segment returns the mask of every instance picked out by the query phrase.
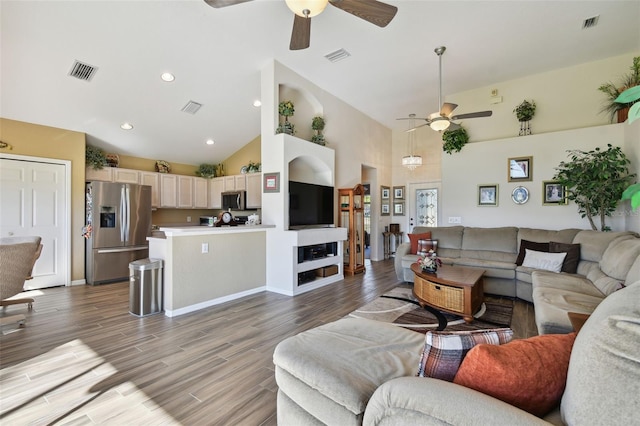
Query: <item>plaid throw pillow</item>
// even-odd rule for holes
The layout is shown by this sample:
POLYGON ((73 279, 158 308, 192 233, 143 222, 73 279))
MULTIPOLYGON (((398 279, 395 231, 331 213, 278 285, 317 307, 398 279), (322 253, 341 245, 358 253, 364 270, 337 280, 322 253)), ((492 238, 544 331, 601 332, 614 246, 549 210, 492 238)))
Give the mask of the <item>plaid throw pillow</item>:
POLYGON ((424 349, 419 364, 417 376, 422 377, 430 377, 452 382, 467 352, 473 347, 479 344, 488 344, 499 345, 509 342, 513 336, 513 332, 509 327, 490 330, 480 330, 457 332, 444 332, 430 331, 426 333, 424 349))

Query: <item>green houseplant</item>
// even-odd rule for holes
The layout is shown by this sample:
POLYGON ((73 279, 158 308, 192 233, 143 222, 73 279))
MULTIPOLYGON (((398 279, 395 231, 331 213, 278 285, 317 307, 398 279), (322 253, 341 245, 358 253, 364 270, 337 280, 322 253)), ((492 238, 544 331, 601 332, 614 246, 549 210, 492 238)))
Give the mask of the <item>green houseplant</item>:
POLYGON ((278 111, 279 115, 284 117, 284 122, 279 124, 276 130, 276 134, 283 133, 293 135, 295 132, 294 125, 288 121, 288 118, 294 115, 295 110, 294 105, 290 100, 279 102, 278 111))
POLYGON ((626 110, 638 102, 638 98, 622 101, 618 101, 619 96, 624 92, 629 89, 640 85, 640 57, 633 57, 632 65, 628 74, 622 76, 620 83, 616 84, 609 82, 600 86, 598 90, 602 92, 607 96, 607 100, 600 112, 609 114, 612 123, 618 116, 618 122, 623 122, 626 118, 622 112, 626 110))
POLYGON ((322 132, 324 130, 325 124, 324 118, 320 116, 317 116, 312 119, 312 130, 314 130, 314 134, 311 140, 312 142, 323 146, 326 144, 325 138, 322 132))
POLYGON ((577 204, 580 215, 587 218, 593 230, 597 230, 594 220, 595 216, 600 216, 600 230, 604 231, 609 230, 605 223, 605 218, 610 215, 616 208, 626 187, 631 183, 636 174, 629 174, 628 166, 630 162, 620 148, 608 144, 606 151, 599 148, 588 151, 572 150, 568 151, 571 161, 562 161, 556 169, 558 173, 552 178, 567 188, 567 198, 577 204))
MULTIPOLYGON (((628 114, 628 119, 629 124, 638 119, 640 119, 640 101, 640 85, 627 89, 616 98, 616 102, 621 103, 633 103, 628 114)), ((622 199, 623 200, 629 199, 631 203, 632 211, 640 207, 640 183, 637 183, 630 186, 623 192, 622 199)))
POLYGON ((524 100, 523 102, 516 107, 513 111, 519 121, 522 122, 530 121, 533 117, 535 115, 536 107, 535 101, 531 100, 531 101, 524 100))
POLYGON ((197 176, 209 179, 216 177, 216 165, 212 164, 201 164, 195 173, 196 175, 197 176))
POLYGON ((444 131, 442 135, 443 145, 443 151, 451 155, 454 152, 460 152, 464 145, 469 141, 469 137, 467 131, 462 126, 454 130, 448 130, 444 131))
POLYGON ((105 152, 100 148, 89 145, 86 145, 85 158, 86 164, 92 166, 93 170, 98 170, 104 168, 107 164, 107 160, 105 152))

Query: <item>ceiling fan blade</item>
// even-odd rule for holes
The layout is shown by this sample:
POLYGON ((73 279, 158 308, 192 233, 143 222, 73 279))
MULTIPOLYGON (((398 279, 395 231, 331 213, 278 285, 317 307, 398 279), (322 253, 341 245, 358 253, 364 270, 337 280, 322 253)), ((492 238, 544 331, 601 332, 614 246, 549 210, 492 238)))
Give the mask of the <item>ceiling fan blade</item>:
POLYGON ((251 0, 203 0, 210 6, 216 8, 221 8, 234 5, 239 4, 250 1, 253 1, 251 0))
POLYGON ((422 124, 420 125, 409 129, 404 132, 408 132, 407 133, 414 131, 419 128, 429 125, 429 122, 428 122, 424 124, 422 124))
POLYGON ((290 44, 290 50, 300 50, 308 48, 310 44, 310 30, 311 18, 302 17, 298 15, 294 14, 294 20, 291 39, 290 44))
POLYGON ((386 27, 394 17, 397 12, 397 7, 374 0, 329 0, 330 4, 344 11, 360 18, 380 27, 386 27))
POLYGON ((441 108, 440 113, 441 116, 449 116, 458 105, 457 104, 449 103, 444 103, 441 108))
POLYGON ((428 121, 429 120, 428 118, 420 117, 403 117, 395 119, 398 120, 424 120, 428 121))
POLYGON ((458 124, 451 122, 448 128, 444 131, 451 131, 456 130, 462 127, 458 124))
POLYGON ((478 112, 463 114, 461 114, 451 117, 451 120, 455 120, 471 118, 488 117, 492 115, 492 111, 480 111, 482 112, 478 112))

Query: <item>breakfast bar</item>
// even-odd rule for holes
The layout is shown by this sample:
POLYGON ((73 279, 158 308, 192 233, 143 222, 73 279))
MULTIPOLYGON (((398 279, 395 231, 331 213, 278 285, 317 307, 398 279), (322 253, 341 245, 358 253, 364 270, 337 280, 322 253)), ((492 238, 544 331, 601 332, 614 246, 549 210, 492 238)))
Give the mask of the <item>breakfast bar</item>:
POLYGON ((164 307, 165 315, 171 317, 181 315, 266 290, 266 233, 275 226, 267 225, 241 225, 237 226, 208 227, 204 226, 162 227, 149 238, 149 257, 164 260, 164 307))

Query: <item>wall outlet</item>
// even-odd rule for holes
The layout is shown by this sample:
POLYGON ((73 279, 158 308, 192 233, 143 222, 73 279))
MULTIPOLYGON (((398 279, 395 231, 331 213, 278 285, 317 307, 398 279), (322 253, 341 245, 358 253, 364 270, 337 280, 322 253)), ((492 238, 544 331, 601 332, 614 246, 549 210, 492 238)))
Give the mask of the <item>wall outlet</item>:
POLYGON ((189 224, 191 221, 191 216, 187 216, 186 219, 186 220, 189 224))
POLYGON ((202 243, 201 247, 202 253, 208 253, 209 251, 209 244, 207 243, 202 243))
POLYGON ((461 224, 462 220, 461 221, 461 217, 448 217, 448 223, 451 224, 461 224))

